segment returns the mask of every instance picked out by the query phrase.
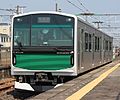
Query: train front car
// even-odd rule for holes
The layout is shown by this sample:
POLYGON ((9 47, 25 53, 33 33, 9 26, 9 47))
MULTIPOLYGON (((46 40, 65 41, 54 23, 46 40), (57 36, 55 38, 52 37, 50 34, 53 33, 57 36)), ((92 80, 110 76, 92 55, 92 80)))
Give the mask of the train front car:
MULTIPOLYGON (((55 83, 62 82, 65 76, 73 76, 77 75, 75 59, 75 54, 76 44, 74 40, 76 39, 75 32, 76 34, 76 28, 75 30, 76 25, 76 21, 77 19, 74 15, 70 15, 57 12, 38 12, 36 13, 32 13, 21 15, 15 16, 13 19, 12 49, 11 51, 12 57, 12 62, 11 60, 12 66, 12 74, 17 78, 15 79, 19 82, 25 83, 28 85, 27 83, 43 83, 40 81, 45 80, 43 81, 47 80, 55 84, 55 83)), ((19 88, 19 84, 18 87, 16 84, 16 88, 19 88)), ((30 90, 30 89, 31 88, 27 89, 30 90)))

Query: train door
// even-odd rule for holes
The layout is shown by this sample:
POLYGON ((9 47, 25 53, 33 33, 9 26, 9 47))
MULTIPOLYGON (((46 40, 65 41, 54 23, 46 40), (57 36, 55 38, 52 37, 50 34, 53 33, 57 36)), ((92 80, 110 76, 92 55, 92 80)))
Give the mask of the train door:
POLYGON ((80 71, 81 64, 80 53, 80 49, 81 51, 80 46, 80 28, 78 28, 77 41, 77 58, 78 62, 77 60, 78 64, 78 71, 80 71))
POLYGON ((99 40, 100 46, 99 44, 100 48, 100 63, 102 63, 102 38, 100 36, 100 42, 99 40))
POLYGON ((105 64, 106 60, 106 46, 105 41, 106 41, 104 36, 103 45, 104 49, 103 56, 104 61, 103 61, 105 64))
POLYGON ((80 32, 80 46, 81 54, 80 52, 81 56, 80 54, 81 62, 81 69, 84 68, 84 56, 83 58, 84 54, 83 56, 84 52, 84 38, 83 40, 84 34, 84 29, 81 29, 80 32))
POLYGON ((102 57, 102 63, 104 63, 104 35, 102 35, 102 39, 101 43, 102 47, 101 49, 102 57))
POLYGON ((93 32, 92 41, 92 64, 94 67, 94 59, 95 53, 94 55, 95 51, 95 36, 93 32))
POLYGON ((77 51, 78 49, 78 70, 79 72, 82 71, 83 67, 83 62, 84 64, 83 59, 83 34, 84 30, 80 28, 78 30, 78 37, 77 35, 78 39, 78 45, 77 43, 78 47, 77 51))

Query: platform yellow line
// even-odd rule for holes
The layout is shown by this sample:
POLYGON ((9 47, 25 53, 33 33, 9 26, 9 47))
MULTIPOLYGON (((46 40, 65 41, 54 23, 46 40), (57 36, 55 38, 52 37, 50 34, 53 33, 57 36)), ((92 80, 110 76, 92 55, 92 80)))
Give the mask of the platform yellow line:
POLYGON ((82 88, 67 98, 64 100, 79 100, 84 96, 90 91, 98 84, 104 79, 111 73, 117 69, 120 65, 120 63, 116 65, 110 69, 99 76, 99 77, 92 81, 82 88))

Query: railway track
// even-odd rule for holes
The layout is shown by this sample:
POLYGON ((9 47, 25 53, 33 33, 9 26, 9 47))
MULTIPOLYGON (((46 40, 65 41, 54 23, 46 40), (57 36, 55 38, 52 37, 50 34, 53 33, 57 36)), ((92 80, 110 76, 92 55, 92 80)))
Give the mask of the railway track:
POLYGON ((14 90, 14 85, 15 79, 13 78, 8 78, 0 80, 0 96, 6 94, 4 93, 10 92, 14 90))
MULTIPOLYGON (((47 94, 45 94, 45 98, 42 94, 46 93, 45 92, 37 93, 25 91, 19 90, 14 90, 14 83, 15 79, 11 78, 5 78, 7 79, 0 80, 0 100, 22 100, 27 99, 27 100, 31 99, 29 100, 34 100, 33 98, 39 94, 41 94, 42 95, 44 99, 43 100, 46 98, 47 98, 47 94)), ((76 78, 70 81, 68 81, 68 85, 64 85, 67 87, 63 88, 62 88, 58 90, 55 91, 57 91, 56 93, 58 94, 58 91, 61 90, 68 88, 69 89, 67 90, 71 90, 68 87, 70 83, 71 84, 78 83, 76 84, 80 85, 81 88, 87 83, 92 80, 96 77, 101 73, 102 73, 106 70, 110 68, 110 66, 113 66, 114 64, 119 62, 119 60, 120 56, 119 58, 116 58, 116 59, 113 64, 112 62, 108 68, 107 65, 94 70, 87 73, 85 73, 82 75, 78 76, 78 79, 76 78)), ((77 85, 76 88, 74 85, 73 88, 77 89, 77 85)), ((63 95, 65 91, 60 91, 61 93, 63 92, 63 95)), ((53 93, 55 93, 54 89, 53 88, 53 93)), ((49 91, 48 94, 50 94, 49 91)), ((39 100, 41 98, 37 99, 39 100)), ((51 89, 50 91, 52 91, 51 89)), ((67 93, 69 93, 68 91, 67 93)))

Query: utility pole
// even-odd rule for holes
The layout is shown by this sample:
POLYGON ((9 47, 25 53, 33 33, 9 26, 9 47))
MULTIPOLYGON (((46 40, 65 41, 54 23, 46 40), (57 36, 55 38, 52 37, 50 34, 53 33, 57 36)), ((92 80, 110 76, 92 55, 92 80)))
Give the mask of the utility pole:
POLYGON ((27 7, 23 6, 21 6, 17 5, 16 7, 12 9, 13 8, 7 9, 0 8, 0 10, 10 12, 12 14, 8 15, 0 15, 0 21, 2 21, 2 17, 5 16, 9 16, 10 18, 10 22, 11 22, 13 15, 18 14, 16 15, 21 14, 23 13, 23 9, 27 7))
POLYGON ((23 6, 21 6, 17 5, 16 8, 15 12, 17 15, 23 13, 23 9, 27 7, 23 6))

